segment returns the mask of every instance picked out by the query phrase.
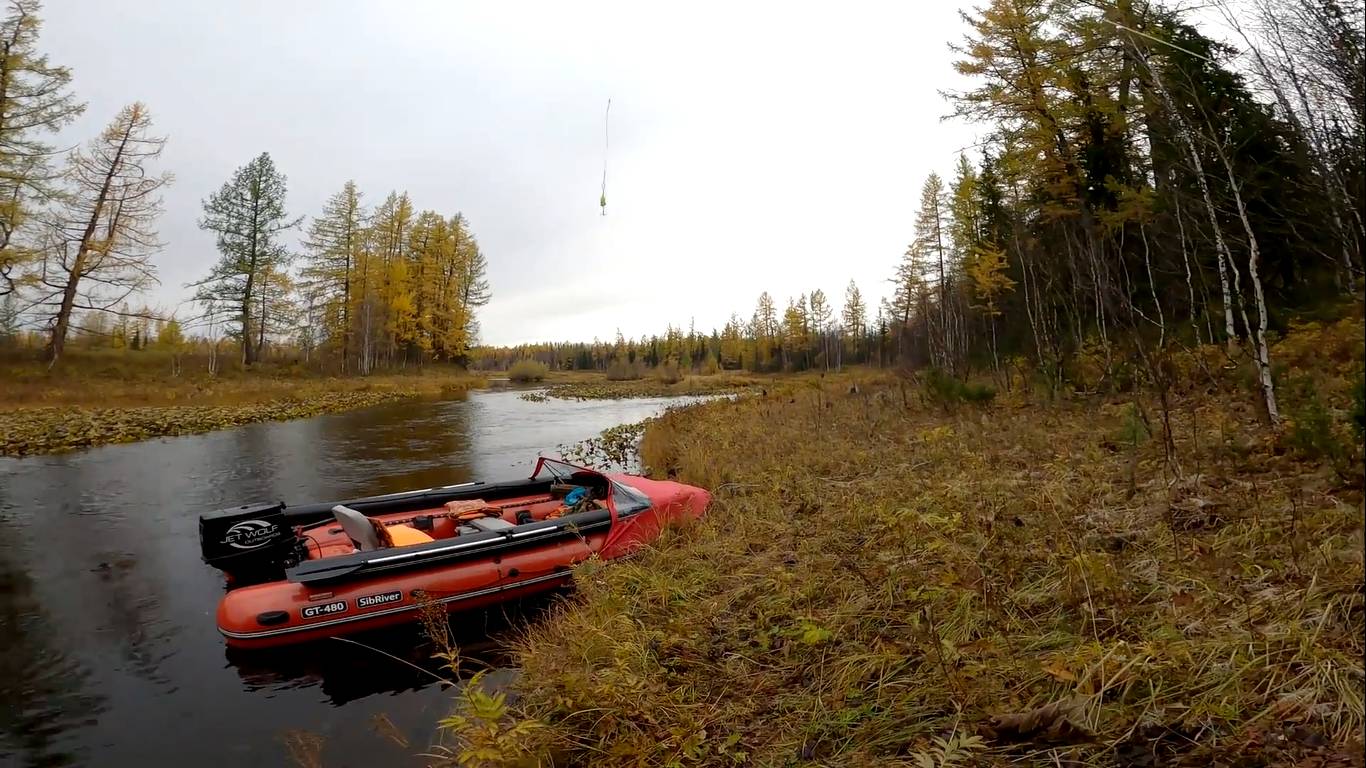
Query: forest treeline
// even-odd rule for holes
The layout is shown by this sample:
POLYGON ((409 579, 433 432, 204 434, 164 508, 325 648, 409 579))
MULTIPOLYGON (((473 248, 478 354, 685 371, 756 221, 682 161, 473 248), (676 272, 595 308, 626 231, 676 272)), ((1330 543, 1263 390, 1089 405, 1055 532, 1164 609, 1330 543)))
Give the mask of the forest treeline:
POLYGON ((751 315, 706 335, 678 330, 637 340, 476 350, 475 361, 496 367, 523 355, 570 368, 606 368, 621 359, 655 365, 672 359, 696 367, 770 370, 857 363, 935 368, 962 377, 1021 363, 1054 386, 1098 370, 1100 383, 1165 385, 1167 356, 1177 347, 1222 344, 1232 359, 1252 361, 1267 418, 1279 419, 1267 339, 1291 316, 1357 293, 1362 274, 1364 136, 1363 18, 1361 5, 1326 0, 1252 0, 1220 19, 1239 46, 1217 41, 1174 10, 1155 3, 996 0, 964 16, 967 34, 952 50, 971 87, 945 95, 955 114, 987 129, 982 145, 959 157, 947 180, 934 172, 923 182, 919 210, 907 214, 914 238, 890 275, 891 289, 871 319, 855 285, 837 313, 819 290, 790 300, 781 311, 765 292, 751 315))
POLYGON ((789 300, 782 313, 769 293, 763 291, 748 321, 733 313, 723 328, 705 332, 668 325, 663 335, 654 334, 632 339, 618 333, 614 341, 533 343, 506 347, 477 347, 469 354, 476 368, 505 370, 519 359, 533 359, 560 370, 594 370, 611 371, 676 365, 684 372, 712 373, 723 370, 745 370, 755 372, 797 371, 815 368, 838 370, 844 365, 863 364, 883 365, 892 363, 890 340, 892 331, 885 313, 880 310, 870 326, 868 307, 856 282, 850 281, 841 305, 831 302, 820 288, 789 300))
POLYGON ((475 312, 490 297, 483 253, 463 216, 417 210, 405 194, 391 193, 371 209, 349 182, 310 221, 287 213, 286 180, 266 153, 248 162, 205 202, 201 225, 216 234, 221 259, 196 287, 197 311, 158 334, 159 313, 127 304, 154 280, 160 193, 172 179, 154 168, 163 145, 145 105, 125 107, 102 134, 57 165, 47 135, 70 123, 82 108, 69 91, 70 72, 37 51, 37 2, 17 0, 0 28, 11 53, 0 66, 0 199, 0 334, 13 339, 20 325, 57 361, 69 336, 139 348, 152 336, 217 351, 219 335, 230 337, 247 366, 272 351, 350 373, 444 359, 498 369, 526 356, 566 369, 674 365, 695 370, 791 370, 861 364, 938 369, 958 376, 1028 370, 1054 387, 1090 376, 1090 384, 1164 383, 1167 357, 1181 347, 1215 343, 1255 368, 1262 406, 1272 422, 1279 417, 1268 339, 1295 314, 1357 294, 1362 277, 1364 109, 1362 8, 1332 0, 1257 0, 1205 10, 1219 20, 1222 43, 1174 10, 1154 3, 995 0, 965 15, 966 34, 955 47, 955 66, 971 86, 945 95, 954 114, 982 128, 985 139, 922 183, 919 210, 906 212, 910 245, 898 261, 889 260, 888 297, 869 307, 856 285, 833 298, 818 290, 781 301, 763 292, 754 309, 709 332, 671 328, 647 338, 470 349, 478 334, 475 312), (282 239, 297 226, 303 233, 303 254, 293 254, 282 239))
POLYGON ((199 352, 211 373, 228 360, 249 368, 272 353, 332 373, 360 373, 438 361, 463 362, 478 329, 475 311, 490 299, 486 260, 465 217, 417 209, 406 193, 393 192, 369 209, 355 183, 347 181, 316 216, 307 218, 288 213, 287 179, 266 152, 251 160, 204 201, 200 227, 214 234, 220 258, 207 275, 195 282, 192 311, 170 312, 136 304, 157 281, 156 257, 165 247, 156 234, 164 190, 174 178, 156 167, 167 139, 156 132, 148 106, 137 102, 124 107, 98 136, 68 153, 58 152, 51 139, 85 110, 71 90, 71 70, 51 63, 38 47, 40 2, 11 0, 0 26, 0 184, 0 347, 38 348, 49 365, 58 364, 72 339, 87 347, 141 350, 154 345, 173 353, 199 352), (303 234, 301 253, 286 241, 295 229, 303 234), (219 353, 226 338, 236 354, 219 353))

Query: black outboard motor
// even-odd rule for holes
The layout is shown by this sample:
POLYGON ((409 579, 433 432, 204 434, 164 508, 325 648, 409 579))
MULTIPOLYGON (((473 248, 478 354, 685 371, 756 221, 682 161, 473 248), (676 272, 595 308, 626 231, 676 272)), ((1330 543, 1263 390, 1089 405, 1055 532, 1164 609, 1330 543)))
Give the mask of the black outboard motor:
POLYGON ((249 504, 201 515, 199 519, 201 549, 204 562, 226 573, 234 586, 281 578, 285 569, 294 563, 296 544, 294 534, 284 515, 285 505, 281 502, 266 504, 249 504))

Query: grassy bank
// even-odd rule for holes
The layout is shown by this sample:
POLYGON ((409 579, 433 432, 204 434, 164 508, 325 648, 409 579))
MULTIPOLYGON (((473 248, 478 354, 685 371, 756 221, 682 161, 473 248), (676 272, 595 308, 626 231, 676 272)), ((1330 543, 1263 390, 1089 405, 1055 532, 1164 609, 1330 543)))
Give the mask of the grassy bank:
POLYGON ((50 372, 35 362, 9 362, 0 371, 0 448, 0 455, 47 453, 109 443, 128 442, 162 436, 199 433, 262 421, 286 420, 365 407, 389 401, 461 391, 479 385, 482 380, 455 369, 428 369, 411 373, 352 377, 323 377, 278 367, 249 372, 226 371, 212 377, 201 371, 170 375, 169 366, 127 363, 113 358, 108 361, 84 359, 50 372))
POLYGON ((471 748, 496 743, 479 764, 628 766, 1311 765, 1360 765, 1363 699, 1362 447, 1348 426, 1363 331, 1359 317, 1326 329, 1304 329, 1272 353, 1291 369, 1312 370, 1316 389, 1282 387, 1291 422, 1278 436, 1259 424, 1245 371, 1201 371, 1190 359, 1171 412, 1176 455, 1167 458, 1155 405, 1126 396, 1044 404, 1003 397, 990 407, 926 403, 915 385, 870 381, 854 391, 838 380, 670 413, 647 429, 642 450, 649 466, 716 492, 708 517, 632 561, 581 568, 578 599, 530 630, 517 652, 523 670, 515 707, 480 708, 465 700, 456 724, 471 748), (1315 447, 1308 422, 1331 448, 1315 447))
POLYGON ((689 375, 675 381, 649 376, 631 380, 609 380, 603 374, 578 374, 567 380, 552 381, 547 390, 549 396, 567 399, 607 399, 653 397, 669 397, 735 393, 771 387, 780 377, 742 374, 689 375))

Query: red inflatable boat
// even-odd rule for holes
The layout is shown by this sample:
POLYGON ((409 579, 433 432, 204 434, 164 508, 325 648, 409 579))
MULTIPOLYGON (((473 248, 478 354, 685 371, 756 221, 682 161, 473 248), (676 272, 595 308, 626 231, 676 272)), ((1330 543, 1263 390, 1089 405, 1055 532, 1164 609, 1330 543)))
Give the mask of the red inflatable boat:
POLYGON ((204 561, 226 573, 229 589, 217 609, 217 625, 230 646, 249 648, 279 646, 417 620, 423 607, 440 606, 449 612, 479 607, 551 589, 568 582, 573 565, 596 555, 605 559, 620 557, 653 540, 668 522, 701 516, 711 499, 704 489, 621 474, 606 474, 542 457, 530 479, 501 483, 472 483, 344 501, 289 507, 282 503, 247 505, 200 516, 200 538, 204 561))

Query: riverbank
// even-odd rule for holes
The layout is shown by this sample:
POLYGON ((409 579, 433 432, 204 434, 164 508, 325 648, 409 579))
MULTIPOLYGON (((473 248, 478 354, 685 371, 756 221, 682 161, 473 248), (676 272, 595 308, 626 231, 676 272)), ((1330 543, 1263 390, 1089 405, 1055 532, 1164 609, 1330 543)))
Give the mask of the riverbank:
POLYGON ((60 372, 50 375, 35 367, 11 369, 0 397, 0 455, 17 456, 63 451, 111 443, 129 442, 157 437, 200 433, 257 422, 295 419, 367 407, 397 400, 453 394, 483 385, 483 379, 458 370, 430 369, 419 372, 358 377, 325 377, 273 372, 249 373, 232 372, 212 377, 202 374, 176 376, 134 370, 110 377, 60 372))
POLYGON ((707 375, 688 375, 678 381, 672 382, 656 377, 614 381, 599 373, 578 373, 558 380, 550 379, 546 392, 547 396, 568 399, 610 399, 656 397, 678 397, 729 394, 760 390, 790 376, 726 373, 707 375))
MULTIPOLYGON (((1248 373, 1181 359, 1170 412, 1174 453, 1166 453, 1156 403, 1128 396, 1048 402, 1016 396, 989 407, 939 403, 911 384, 868 382, 855 392, 836 379, 666 414, 646 429, 642 458, 659 472, 715 491, 707 518, 632 561, 580 568, 578 598, 531 630, 516 652, 523 673, 510 719, 483 732, 500 740, 504 764, 629 765, 1199 765, 1360 764, 1363 716, 1362 446, 1349 414, 1360 406, 1361 318, 1299 330, 1277 346, 1272 357, 1288 367, 1281 396, 1288 423, 1276 434, 1259 422, 1248 373)), ((465 704, 463 722, 489 727, 465 704)))

